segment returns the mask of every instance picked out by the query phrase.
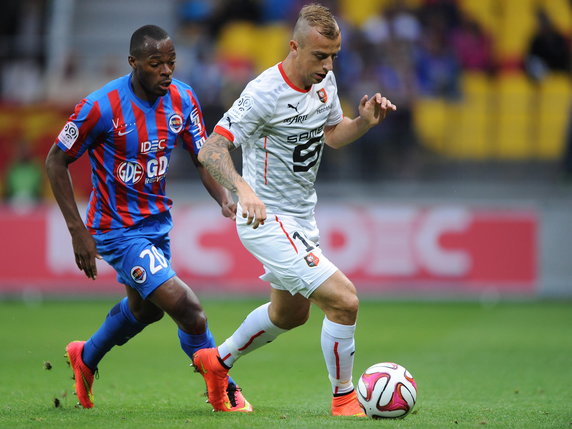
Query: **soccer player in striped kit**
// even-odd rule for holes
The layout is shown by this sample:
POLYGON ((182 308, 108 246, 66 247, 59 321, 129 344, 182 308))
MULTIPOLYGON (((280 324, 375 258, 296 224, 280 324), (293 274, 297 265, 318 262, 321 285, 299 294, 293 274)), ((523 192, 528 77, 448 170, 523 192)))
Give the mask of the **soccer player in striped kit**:
POLYGON ((358 310, 358 300, 354 284, 320 251, 318 230, 314 217, 314 208, 317 201, 314 184, 324 145, 339 148, 357 139, 370 128, 380 123, 395 106, 379 93, 370 98, 366 95, 360 101, 358 118, 343 117, 333 73, 333 62, 341 47, 340 29, 330 11, 321 5, 311 4, 301 9, 289 46, 289 53, 284 61, 266 70, 247 85, 239 98, 225 114, 199 152, 199 159, 215 179, 238 196, 237 230, 243 244, 264 266, 265 274, 260 277, 272 285, 270 302, 252 311, 237 330, 217 348, 199 350, 194 357, 194 365, 206 380, 210 404, 217 410, 227 411, 225 394, 227 373, 238 358, 272 341, 281 334, 304 323, 308 319, 311 302, 317 305, 325 314, 321 336, 321 344, 333 393, 331 415, 365 416, 359 405, 352 381, 355 324, 358 310), (243 147, 243 176, 237 173, 229 153, 237 146, 243 147))
MULTIPOLYGON (((104 259, 115 269, 118 281, 125 286, 127 296, 111 309, 101 327, 86 341, 71 341, 66 348, 66 355, 74 374, 76 395, 84 408, 93 408, 92 383, 100 360, 113 346, 124 344, 148 325, 159 320, 167 313, 177 324, 181 347, 190 358, 197 349, 216 345, 208 328, 206 316, 196 295, 173 271, 168 234, 172 226, 170 210, 172 202, 165 194, 165 183, 171 154, 179 140, 190 155, 208 192, 220 205, 224 216, 234 219, 236 207, 229 192, 217 183, 197 160, 197 153, 207 137, 200 107, 195 94, 191 87, 173 78, 176 56, 174 44, 168 34, 158 26, 148 25, 137 29, 132 35, 128 60, 133 72, 111 82, 84 98, 76 107, 47 156, 46 167, 52 189, 70 231, 77 267, 93 280, 97 277, 96 259, 104 259), (90 155, 92 187, 84 225, 78 210, 67 166, 86 152, 90 155)), ((225 400, 229 403, 228 411, 253 411, 231 378, 225 400)))

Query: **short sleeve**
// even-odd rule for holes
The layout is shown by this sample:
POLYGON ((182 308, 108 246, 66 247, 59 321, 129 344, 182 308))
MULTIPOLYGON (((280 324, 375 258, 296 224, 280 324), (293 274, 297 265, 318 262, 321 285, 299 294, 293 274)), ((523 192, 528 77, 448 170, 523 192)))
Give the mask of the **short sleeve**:
POLYGON ((254 137, 258 137, 261 129, 272 115, 273 109, 275 104, 269 94, 259 93, 254 92, 248 86, 241 95, 224 115, 215 127, 215 131, 232 141, 235 147, 240 146, 254 137))
POLYGON ((190 98, 190 112, 187 117, 185 123, 185 127, 182 136, 183 146, 186 150, 191 151, 197 154, 206 140, 207 136, 207 133, 201 108, 195 93, 191 89, 187 89, 187 94, 190 98))
POLYGON ((93 103, 87 99, 84 99, 76 105, 74 112, 70 117, 59 134, 55 142, 60 148, 74 158, 79 158, 90 146, 97 138, 101 132, 100 125, 101 113, 97 102, 93 103))

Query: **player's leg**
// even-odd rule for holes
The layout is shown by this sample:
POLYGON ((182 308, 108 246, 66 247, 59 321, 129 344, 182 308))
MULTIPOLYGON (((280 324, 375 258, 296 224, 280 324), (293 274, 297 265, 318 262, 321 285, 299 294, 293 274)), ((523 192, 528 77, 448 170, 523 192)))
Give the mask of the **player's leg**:
POLYGON ((355 287, 351 282, 342 272, 338 270, 315 290, 309 299, 325 312, 321 334, 321 345, 333 391, 332 410, 332 415, 348 415, 365 416, 358 402, 352 381, 352 376, 355 347, 354 336, 359 302, 355 287))
MULTIPOLYGON (((181 346, 191 359, 196 351, 215 346, 214 339, 208 328, 206 315, 195 293, 177 276, 173 276, 154 290, 147 298, 157 306, 163 310, 178 324, 181 346)), ((244 397, 234 381, 225 373, 221 384, 223 389, 223 400, 225 404, 225 411, 235 411, 248 412, 252 411, 252 407, 244 397)), ((215 409, 219 405, 213 404, 209 396, 209 400, 215 409)))
POLYGON ((182 350, 192 359, 194 353, 201 348, 210 347, 214 347, 214 339, 208 328, 206 315, 196 295, 178 276, 174 275, 156 288, 149 294, 148 299, 158 307, 162 309, 174 320, 178 327, 178 334, 182 350))
POLYGON ((217 348, 201 350, 195 354, 194 359, 195 366, 205 379, 210 402, 216 411, 226 411, 227 406, 224 400, 224 393, 225 389, 224 380, 230 368, 238 358, 259 348, 271 342, 278 336, 286 331, 302 324, 308 319, 310 302, 300 295, 292 295, 285 290, 272 289, 271 302, 262 305, 251 312, 235 332, 217 348))
POLYGON ((271 294, 271 301, 253 310, 245 319, 238 329, 224 342, 218 348, 221 360, 224 365, 230 368, 238 358, 257 349, 262 346, 271 342, 279 335, 306 322, 308 318, 310 302, 300 294, 292 295, 287 291, 273 288, 271 294))
POLYGON ((103 323, 99 329, 85 344, 83 352, 83 358, 86 365, 95 370, 98 364, 106 353, 115 345, 123 345, 130 339, 136 335, 148 325, 157 321, 163 317, 163 312, 152 303, 142 299, 137 292, 129 286, 125 286, 127 297, 123 299, 111 309, 103 323))
POLYGON ((100 328, 86 341, 72 341, 66 347, 66 356, 74 374, 76 394, 81 405, 85 408, 93 408, 93 400, 92 387, 94 375, 102 358, 116 345, 123 345, 131 338, 139 333, 145 326, 162 318, 163 312, 150 302, 146 302, 139 296, 137 292, 126 285, 127 296, 118 303, 110 310, 100 328))

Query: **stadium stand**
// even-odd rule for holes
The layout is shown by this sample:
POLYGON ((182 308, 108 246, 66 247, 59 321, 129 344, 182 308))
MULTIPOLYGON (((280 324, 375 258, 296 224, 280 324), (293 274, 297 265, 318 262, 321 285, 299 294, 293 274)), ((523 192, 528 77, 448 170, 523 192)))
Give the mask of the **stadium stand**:
MULTIPOLYGON (((543 11, 555 28, 566 40, 569 58, 572 32, 572 4, 566 0, 323 0, 338 13, 344 32, 344 47, 337 68, 337 77, 347 115, 353 115, 359 92, 377 86, 410 109, 417 139, 408 147, 430 156, 417 159, 411 168, 420 168, 420 176, 424 164, 436 159, 475 162, 527 162, 558 163, 563 154, 572 101, 570 60, 565 70, 553 70, 529 61, 530 42, 539 32, 539 11, 543 11), (428 36, 441 31, 442 52, 460 51, 472 45, 482 56, 478 62, 460 58, 459 94, 421 94, 418 72, 415 68, 420 46, 428 36), (391 22, 397 11, 406 11, 411 27, 392 35, 391 22), (483 40, 472 40, 471 27, 462 27, 473 21, 483 40)), ((179 75, 195 87, 209 118, 218 116, 241 88, 255 74, 283 58, 298 7, 303 1, 251 1, 250 7, 262 9, 252 20, 237 20, 229 13, 219 15, 225 1, 213 3, 189 0, 157 2, 153 0, 101 0, 97 5, 87 0, 72 2, 54 2, 54 15, 45 13, 42 34, 46 61, 41 63, 44 91, 34 94, 34 108, 28 108, 12 98, 16 86, 7 77, 14 64, 26 68, 22 58, 13 57, 14 49, 0 51, 0 65, 5 72, 0 83, 0 152, 9 155, 0 162, 0 178, 4 175, 10 156, 10 143, 17 133, 11 124, 17 113, 24 138, 31 143, 38 158, 43 156, 48 141, 54 134, 53 123, 61 123, 61 112, 70 111, 70 100, 76 100, 112 76, 128 70, 124 55, 126 34, 138 25, 154 21, 181 39, 179 75), (128 26, 117 21, 128 14, 132 21, 128 26)), ((323 179, 331 178, 337 172, 326 170, 323 179)), ((376 150, 376 145, 367 144, 367 151, 376 150)), ((380 149, 371 159, 382 158, 380 149)), ((18 44, 21 36, 16 33, 14 39, 18 44)), ((17 82, 23 87, 32 88, 29 84, 17 82)))

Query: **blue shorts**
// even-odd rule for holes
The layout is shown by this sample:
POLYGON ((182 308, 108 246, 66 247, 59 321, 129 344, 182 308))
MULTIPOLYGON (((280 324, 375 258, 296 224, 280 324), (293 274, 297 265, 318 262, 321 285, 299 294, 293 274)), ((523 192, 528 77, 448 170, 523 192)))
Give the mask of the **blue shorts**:
POLYGON ((95 240, 99 254, 116 270, 118 282, 134 288, 144 300, 159 286, 176 275, 171 265, 170 239, 168 234, 172 227, 172 221, 169 211, 161 214, 149 217, 132 227, 115 230, 102 234, 97 234, 93 236, 95 240))

